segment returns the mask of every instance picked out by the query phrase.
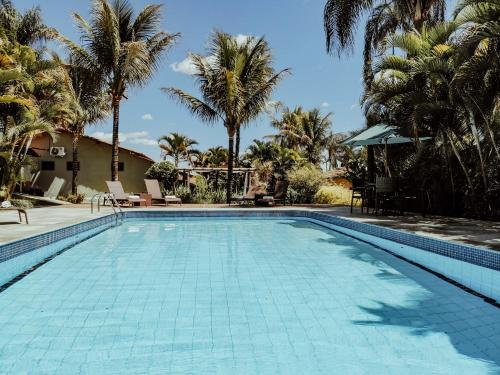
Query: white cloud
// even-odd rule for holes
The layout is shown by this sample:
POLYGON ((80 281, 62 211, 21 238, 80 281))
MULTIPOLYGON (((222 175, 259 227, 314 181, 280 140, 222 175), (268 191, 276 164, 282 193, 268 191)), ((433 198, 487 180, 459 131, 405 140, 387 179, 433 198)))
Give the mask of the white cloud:
MULTIPOLYGON (((157 146, 158 142, 150 137, 148 131, 138 131, 140 132, 135 132, 119 133, 119 139, 120 143, 125 143, 141 145, 150 146, 157 146)), ((94 132, 90 136, 109 143, 112 141, 112 133, 94 132)))
POLYGON ((152 114, 148 113, 147 113, 141 116, 141 118, 142 120, 149 121, 153 120, 153 118, 152 114))
POLYGON ((321 107, 326 108, 330 106, 331 105, 327 102, 322 102, 321 105, 321 107))
POLYGON ((197 70, 190 56, 187 56, 183 61, 174 63, 170 65, 171 69, 175 72, 177 72, 189 75, 193 75, 197 73, 197 70))
POLYGON ((152 139, 148 138, 136 138, 138 139, 133 139, 129 140, 129 143, 134 144, 136 144, 148 146, 158 146, 158 144, 157 140, 152 139))
POLYGON ((352 111, 360 106, 359 105, 358 103, 357 103, 355 103, 350 106, 350 110, 352 111))

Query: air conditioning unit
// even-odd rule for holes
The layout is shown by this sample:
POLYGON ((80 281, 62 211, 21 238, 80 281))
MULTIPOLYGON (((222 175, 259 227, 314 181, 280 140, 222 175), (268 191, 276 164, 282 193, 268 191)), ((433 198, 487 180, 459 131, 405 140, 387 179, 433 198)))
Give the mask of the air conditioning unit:
POLYGON ((66 155, 64 147, 51 147, 50 150, 50 155, 54 157, 63 157, 66 155))

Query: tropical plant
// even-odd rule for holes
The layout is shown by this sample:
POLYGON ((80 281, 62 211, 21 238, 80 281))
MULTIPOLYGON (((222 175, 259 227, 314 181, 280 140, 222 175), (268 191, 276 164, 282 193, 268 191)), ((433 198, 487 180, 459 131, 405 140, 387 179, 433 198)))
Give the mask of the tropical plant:
POLYGON ((444 189, 442 181, 447 181, 452 201, 460 203, 468 212, 476 215, 493 214, 499 205, 500 179, 497 166, 500 159, 498 144, 499 129, 500 55, 499 32, 500 6, 496 1, 466 0, 457 8, 454 20, 431 27, 424 25, 421 30, 392 35, 387 38, 387 46, 403 51, 403 55, 384 54, 374 65, 375 78, 364 99, 366 113, 382 115, 391 125, 399 127, 401 132, 415 137, 416 153, 399 155, 399 170, 410 172, 422 181, 429 181, 429 173, 435 173, 441 181, 439 190, 444 189), (437 170, 426 168, 423 162, 433 159, 442 159, 442 167, 437 170), (431 135, 434 141, 424 145, 417 141, 420 135, 431 135))
POLYGON ((275 159, 279 151, 280 147, 277 143, 269 141, 261 141, 257 139, 254 139, 253 143, 248 146, 244 159, 249 161, 251 163, 256 161, 263 162, 271 161, 275 159))
POLYGON ((272 68, 272 54, 267 42, 262 38, 248 37, 243 43, 239 43, 237 39, 226 33, 216 31, 213 35, 207 52, 207 56, 195 55, 190 56, 196 69, 195 76, 201 92, 202 98, 197 98, 177 88, 164 88, 163 91, 169 94, 183 104, 196 116, 206 122, 213 123, 217 121, 222 121, 227 131, 228 139, 228 175, 226 183, 226 199, 229 204, 231 199, 234 161, 234 138, 238 129, 256 117, 264 110, 273 90, 288 70, 277 72, 272 68))
POLYGON ((31 164, 28 154, 33 138, 45 132, 53 137, 55 127, 73 114, 68 110, 69 98, 66 89, 63 69, 56 58, 45 59, 30 47, 10 40, 4 36, 0 35, 0 65, 2 69, 0 75, 0 105, 2 112, 3 133, 0 138, 0 148, 3 152, 2 158, 8 163, 4 170, 2 193, 5 197, 10 197, 18 181, 20 181, 22 168, 31 164))
POLYGON ((327 0, 324 10, 324 23, 327 51, 340 53, 345 50, 352 48, 354 41, 354 36, 357 25, 364 15, 368 15, 365 27, 364 40, 364 82, 368 88, 372 78, 371 67, 373 56, 388 35, 397 31, 408 31, 414 28, 420 30, 425 22, 436 23, 444 19, 446 0, 372 0, 368 1, 362 0, 327 0))
POLYGON ((40 9, 39 7, 34 7, 22 13, 18 11, 10 0, 0 0, 0 29, 9 40, 18 44, 28 46, 46 38, 46 27, 43 22, 40 9))
POLYGON ((178 167, 180 161, 186 161, 191 162, 191 158, 194 151, 191 147, 199 143, 198 142, 182 134, 175 132, 173 132, 168 135, 163 136, 159 138, 158 142, 160 147, 164 153, 165 157, 169 156, 173 158, 175 167, 178 167))
POLYGON ((293 110, 286 108, 279 119, 272 118, 271 124, 279 131, 278 135, 270 136, 283 147, 295 150, 301 152, 303 158, 313 164, 319 165, 322 159, 322 154, 327 144, 328 137, 331 127, 331 112, 323 116, 318 108, 310 111, 303 111, 301 107, 298 107, 293 110))
POLYGON ((291 170, 288 174, 289 187, 291 192, 292 200, 298 203, 312 203, 315 195, 324 181, 324 176, 322 171, 317 166, 310 164, 305 165, 291 170))
POLYGON ((91 18, 88 22, 80 15, 74 12, 73 17, 80 31, 83 44, 79 45, 73 42, 55 30, 50 34, 56 37, 67 46, 77 65, 85 68, 101 79, 101 84, 109 94, 113 115, 112 158, 112 180, 118 180, 119 144, 119 112, 122 99, 127 97, 127 89, 134 87, 142 87, 148 82, 161 65, 161 61, 166 51, 173 43, 178 38, 179 34, 171 34, 160 31, 161 13, 161 5, 147 5, 133 18, 134 11, 130 2, 126 0, 94 0, 92 4, 91 18))
POLYGON ((162 161, 154 164, 146 171, 145 176, 150 179, 154 179, 158 180, 162 187, 164 191, 170 191, 174 188, 176 183, 178 179, 179 174, 174 164, 169 161, 162 161))
POLYGON ((86 69, 73 63, 73 59, 70 58, 69 64, 60 63, 65 66, 66 78, 66 90, 69 96, 68 110, 72 112, 72 116, 61 124, 72 133, 72 169, 71 192, 72 196, 78 196, 77 188, 78 184, 79 161, 78 160, 78 147, 80 138, 82 137, 87 126, 104 120, 110 113, 110 108, 106 93, 101 90, 99 85, 93 72, 86 69))
POLYGON ((338 167, 338 163, 342 157, 345 153, 348 147, 342 145, 341 142, 348 137, 344 134, 331 132, 326 138, 325 142, 326 156, 324 160, 326 164, 326 168, 330 170, 334 169, 338 167))

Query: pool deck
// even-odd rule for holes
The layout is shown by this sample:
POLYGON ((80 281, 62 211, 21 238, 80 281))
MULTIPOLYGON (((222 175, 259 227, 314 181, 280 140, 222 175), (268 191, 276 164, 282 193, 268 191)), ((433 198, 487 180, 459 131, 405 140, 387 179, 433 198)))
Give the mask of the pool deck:
MULTIPOLYGON (((494 249, 500 251, 500 222, 474 220, 470 219, 435 216, 423 217, 419 215, 391 216, 382 215, 377 217, 360 213, 358 208, 352 215, 348 207, 314 206, 281 206, 269 209, 287 210, 294 209, 306 209, 339 216, 362 222, 410 232, 426 236, 494 249)), ((89 205, 65 205, 28 209, 29 224, 18 224, 17 219, 17 213, 13 211, 0 212, 0 244, 9 242, 81 222, 112 213, 111 207, 104 207, 100 213, 91 214, 89 205)), ((229 208, 225 205, 183 205, 182 207, 174 206, 165 207, 157 206, 145 209, 147 210, 224 209, 243 208, 234 205, 229 208)), ((137 207, 123 210, 138 210, 137 207)))

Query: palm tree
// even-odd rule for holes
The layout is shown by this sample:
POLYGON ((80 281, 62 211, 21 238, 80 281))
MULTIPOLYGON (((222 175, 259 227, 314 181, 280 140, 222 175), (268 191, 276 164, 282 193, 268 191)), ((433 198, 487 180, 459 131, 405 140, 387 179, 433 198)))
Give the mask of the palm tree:
POLYGON ((413 28, 420 30, 426 20, 433 23, 444 20, 446 1, 442 0, 353 0, 327 0, 324 10, 324 25, 326 36, 326 46, 329 53, 334 51, 339 54, 344 50, 352 48, 354 41, 354 35, 358 22, 367 13, 368 19, 365 28, 364 61, 364 73, 365 83, 368 88, 372 78, 371 67, 373 54, 386 37, 397 30, 407 31, 413 28))
POLYGON ((319 109, 314 109, 309 111, 304 118, 303 125, 303 134, 301 138, 301 143, 303 147, 305 157, 311 164, 319 165, 321 161, 321 155, 327 143, 329 132, 331 128, 331 120, 330 120, 332 113, 322 115, 319 109))
POLYGON ((325 146, 327 154, 325 161, 327 165, 330 170, 337 168, 338 163, 340 155, 340 153, 345 151, 345 146, 341 145, 342 140, 346 138, 343 134, 330 132, 326 139, 326 146, 325 146))
POLYGON ((272 118, 271 124, 280 131, 277 135, 271 136, 283 147, 299 151, 303 154, 304 158, 311 163, 318 165, 321 160, 321 155, 326 145, 328 134, 331 127, 331 112, 323 116, 318 108, 310 111, 303 111, 301 107, 297 107, 293 111, 288 108, 284 109, 281 119, 272 118))
POLYGON ((275 159, 279 151, 280 147, 277 143, 269 141, 262 141, 254 139, 253 143, 248 147, 245 158, 250 162, 256 162, 254 161, 264 162, 271 161, 275 159))
POLYGON ((161 19, 161 5, 148 5, 141 10, 137 16, 133 17, 134 11, 131 4, 126 0, 94 0, 93 3, 90 21, 86 21, 83 17, 75 13, 73 17, 80 31, 83 42, 81 46, 71 41, 54 30, 52 32, 59 40, 66 44, 78 65, 84 67, 97 76, 102 77, 102 84, 110 95, 113 112, 112 163, 112 180, 118 180, 119 142, 119 113, 121 100, 126 97, 127 89, 135 86, 142 87, 148 82, 160 66, 161 59, 166 51, 180 35, 170 34, 159 30, 161 19))
POLYGON ((264 110, 273 90, 288 70, 286 69, 276 73, 272 66, 272 54, 267 42, 262 38, 258 39, 250 37, 243 43, 238 43, 235 38, 226 33, 215 31, 208 49, 208 56, 196 55, 190 55, 197 71, 195 75, 202 95, 201 100, 177 88, 164 88, 163 91, 169 94, 183 104, 195 115, 206 122, 211 123, 221 120, 227 130, 228 138, 228 176, 226 184, 226 199, 228 204, 231 200, 234 157, 234 138, 237 131, 242 125, 246 124, 257 116, 264 110))
POLYGON ((292 110, 286 106, 281 114, 281 118, 271 117, 271 125, 279 131, 277 135, 268 136, 283 147, 284 147, 296 150, 300 149, 302 134, 303 136, 303 124, 305 113, 300 106, 292 110))
POLYGON ((78 165, 78 150, 79 140, 83 135, 87 126, 104 120, 110 113, 110 108, 106 93, 101 90, 94 74, 90 71, 74 64, 71 58, 68 65, 64 64, 66 75, 66 88, 70 98, 69 107, 73 114, 72 118, 68 121, 63 122, 63 126, 72 133, 72 175, 71 190, 73 195, 77 195, 78 177, 79 168, 78 165))
POLYGON ((221 146, 215 146, 217 147, 212 147, 207 150, 206 155, 207 153, 208 166, 213 167, 222 167, 227 165, 228 156, 228 152, 227 149, 221 146))
POLYGON ((190 157, 193 153, 192 146, 198 144, 198 142, 186 136, 179 133, 173 132, 168 135, 160 137, 158 141, 160 144, 160 148, 164 151, 165 156, 171 156, 174 160, 174 164, 177 169, 180 161, 185 160, 190 161, 190 157), (165 144, 161 144, 162 141, 167 143, 165 144))
POLYGON ((28 46, 47 37, 45 33, 46 27, 43 22, 40 9, 39 7, 34 7, 22 13, 16 10, 11 0, 0 0, 0 29, 3 31, 10 41, 18 43, 22 45, 28 46))

